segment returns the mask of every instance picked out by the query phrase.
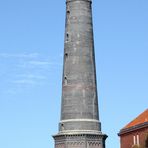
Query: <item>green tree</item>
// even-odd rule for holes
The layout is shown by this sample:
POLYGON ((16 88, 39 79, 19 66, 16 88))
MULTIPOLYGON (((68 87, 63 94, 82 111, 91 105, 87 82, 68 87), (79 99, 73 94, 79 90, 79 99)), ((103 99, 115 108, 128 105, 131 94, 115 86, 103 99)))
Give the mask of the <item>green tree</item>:
POLYGON ((137 145, 133 145, 132 148, 139 148, 141 147, 137 145))

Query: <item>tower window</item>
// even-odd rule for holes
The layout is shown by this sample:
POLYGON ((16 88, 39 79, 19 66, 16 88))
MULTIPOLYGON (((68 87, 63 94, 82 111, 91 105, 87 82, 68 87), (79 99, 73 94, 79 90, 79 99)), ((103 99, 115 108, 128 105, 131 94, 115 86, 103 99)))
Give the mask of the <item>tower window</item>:
POLYGON ((67 85, 67 77, 65 75, 64 80, 65 85, 67 85))
POLYGON ((67 12, 68 16, 70 13, 70 11, 68 9, 67 12))
POLYGON ((66 37, 66 41, 69 41, 69 34, 67 32, 66 37))
POLYGON ((67 58, 68 57, 68 53, 65 53, 65 57, 67 58))
POLYGON ((61 127, 61 129, 64 130, 64 124, 62 122, 61 127))
POLYGON ((65 53, 64 60, 65 58, 65 63, 67 61, 68 57, 68 53, 65 53))
POLYGON ((69 38, 69 34, 67 33, 66 37, 67 35, 67 38, 69 38))

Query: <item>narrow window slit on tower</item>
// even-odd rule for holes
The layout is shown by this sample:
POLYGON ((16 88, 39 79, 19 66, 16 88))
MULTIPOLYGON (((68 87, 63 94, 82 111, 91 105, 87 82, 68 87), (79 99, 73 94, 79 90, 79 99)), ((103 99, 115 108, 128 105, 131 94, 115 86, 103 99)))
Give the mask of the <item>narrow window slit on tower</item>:
POLYGON ((64 80, 66 86, 67 84, 67 77, 65 75, 64 80))
POLYGON ((68 56, 68 53, 65 53, 65 58, 69 57, 68 56))
POLYGON ((66 41, 69 41, 69 34, 67 32, 66 37, 66 41))
POLYGON ((68 16, 70 13, 70 11, 68 9, 67 12, 68 16))
POLYGON ((64 124, 62 122, 61 127, 61 129, 64 130, 64 124))

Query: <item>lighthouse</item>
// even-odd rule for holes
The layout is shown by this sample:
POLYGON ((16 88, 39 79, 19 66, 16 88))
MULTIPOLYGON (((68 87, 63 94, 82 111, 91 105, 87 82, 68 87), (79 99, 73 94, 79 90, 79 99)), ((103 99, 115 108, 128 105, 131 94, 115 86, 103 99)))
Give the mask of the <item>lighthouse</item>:
POLYGON ((99 119, 99 110, 97 90, 96 75, 95 59, 94 44, 93 32, 92 13, 91 0, 66 0, 66 20, 65 29, 64 52, 63 74, 62 89, 61 117, 59 124, 59 130, 58 134, 54 135, 55 144, 55 148, 105 148, 105 141, 108 135, 103 134, 101 130, 101 123, 99 119))

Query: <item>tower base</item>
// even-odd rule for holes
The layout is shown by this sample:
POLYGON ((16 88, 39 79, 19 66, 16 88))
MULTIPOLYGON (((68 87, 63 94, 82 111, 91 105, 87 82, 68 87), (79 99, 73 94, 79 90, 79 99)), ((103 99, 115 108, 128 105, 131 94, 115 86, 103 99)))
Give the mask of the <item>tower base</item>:
POLYGON ((79 134, 60 134, 53 136, 53 137, 55 141, 55 148, 105 148, 105 141, 107 137, 108 136, 100 133, 101 134, 81 134, 77 133, 79 134))

